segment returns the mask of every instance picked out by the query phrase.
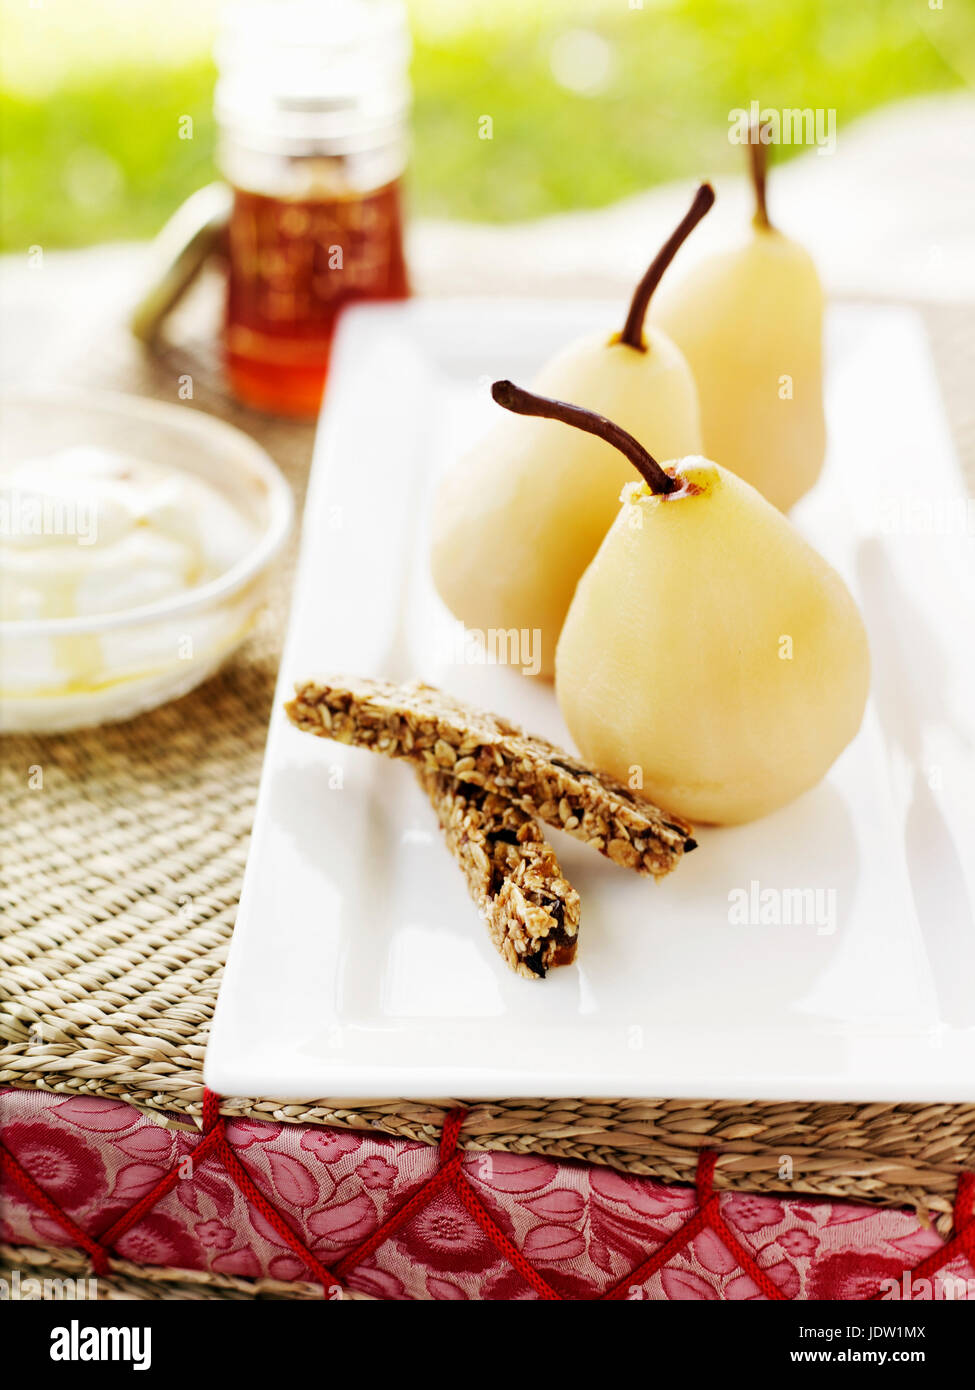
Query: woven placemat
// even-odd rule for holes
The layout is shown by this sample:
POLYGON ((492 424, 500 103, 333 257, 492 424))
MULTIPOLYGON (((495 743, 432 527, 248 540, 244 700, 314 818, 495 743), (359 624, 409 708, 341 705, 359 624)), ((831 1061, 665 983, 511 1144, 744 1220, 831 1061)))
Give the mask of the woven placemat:
MULTIPOLYGON (((290 560, 283 565, 267 616, 246 648, 204 690, 123 725, 58 737, 5 739, 1 786, 6 812, 0 842, 6 886, 0 960, 0 1084, 119 1098, 158 1116, 163 1124, 193 1123, 201 1102, 203 1055, 238 901, 289 593, 290 560)), ((466 1146, 533 1152, 603 1164, 671 1181, 692 1182, 699 1147, 720 1149, 718 1185, 916 1205, 948 1220, 958 1172, 975 1164, 975 1106, 857 1105, 614 1099, 498 1101, 473 1103, 464 1131, 466 1146), (795 1174, 786 1184, 779 1176, 780 1154, 789 1154, 795 1174)), ((97 356, 75 365, 74 381, 175 400, 177 383, 193 376, 193 404, 245 428, 274 455, 301 499, 311 453, 313 428, 270 420, 236 407, 225 396, 211 348, 189 342, 146 358, 119 328, 97 356)), ((434 1143, 454 1098, 420 1101, 334 1101, 300 1105, 237 1098, 224 1111, 297 1122, 364 1127, 434 1143)), ((975 363, 975 326, 968 310, 924 309, 954 435, 969 477, 975 476, 975 402, 969 389, 975 363)))
MULTIPOLYGON (((173 1267, 140 1265, 113 1256, 111 1279, 94 1278, 87 1254, 75 1250, 14 1246, 0 1242, 0 1271, 9 1282, 16 1272, 19 1277, 14 1299, 91 1299, 95 1301, 169 1300, 214 1301, 293 1300, 322 1301, 324 1296, 321 1286, 299 1281, 285 1282, 269 1278, 245 1279, 209 1271, 190 1271, 173 1267), (39 1280, 42 1292, 27 1287, 27 1280, 39 1280)), ((342 1288, 342 1298, 357 1301, 375 1301, 371 1295, 342 1288)))

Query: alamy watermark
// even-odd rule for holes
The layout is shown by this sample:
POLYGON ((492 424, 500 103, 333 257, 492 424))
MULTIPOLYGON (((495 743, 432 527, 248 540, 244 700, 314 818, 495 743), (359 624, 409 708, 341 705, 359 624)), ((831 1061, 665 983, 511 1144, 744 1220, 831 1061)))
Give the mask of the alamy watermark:
POLYGON ((0 1277, 0 1301, 98 1301, 98 1279, 93 1276, 57 1278, 53 1277, 23 1276, 19 1269, 14 1269, 9 1276, 0 1277))
POLYGON ((0 538, 7 539, 36 536, 74 536, 79 545, 88 546, 96 544, 98 529, 97 505, 79 498, 60 498, 47 494, 10 488, 0 492, 0 538))
POLYGON ((889 1278, 881 1279, 877 1294, 884 1301, 975 1301, 975 1278, 966 1278, 949 1274, 935 1274, 933 1278, 915 1277, 911 1270, 905 1270, 900 1280, 889 1278))
POLYGON ((536 628, 485 629, 471 628, 458 621, 452 624, 443 641, 441 655, 445 665, 498 665, 517 667, 526 675, 537 675, 541 667, 542 632, 536 628))
POLYGON ((815 145, 819 154, 833 154, 836 143, 836 108, 762 108, 758 100, 752 100, 748 108, 733 108, 729 113, 729 141, 734 144, 748 144, 757 139, 765 144, 815 145))
POLYGON ((106 1326, 83 1326, 74 1318, 65 1326, 55 1327, 50 1334, 50 1357, 51 1361, 86 1362, 130 1362, 134 1371, 148 1370, 151 1366, 151 1341, 152 1331, 150 1327, 106 1326))
POLYGON ((883 534, 951 536, 975 537, 975 497, 917 498, 894 496, 880 499, 876 507, 877 523, 883 534))
POLYGON ((763 887, 758 880, 752 880, 747 888, 735 888, 728 892, 728 923, 734 926, 814 926, 818 935, 833 935, 837 925, 837 894, 835 888, 787 888, 763 887))

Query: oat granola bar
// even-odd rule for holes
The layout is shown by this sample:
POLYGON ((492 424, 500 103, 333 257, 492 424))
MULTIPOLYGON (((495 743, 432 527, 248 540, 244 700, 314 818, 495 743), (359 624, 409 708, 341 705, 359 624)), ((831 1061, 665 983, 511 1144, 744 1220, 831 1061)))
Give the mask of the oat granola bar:
POLYGON ((433 687, 418 682, 400 686, 382 680, 342 678, 327 683, 309 682, 297 685, 295 699, 285 706, 290 719, 300 729, 448 773, 456 780, 504 795, 526 815, 563 829, 597 849, 616 863, 656 878, 672 870, 684 852, 696 846, 687 823, 667 815, 614 780, 589 769, 571 755, 544 740, 528 736, 503 718, 465 705, 433 687))
POLYGON ((464 872, 472 899, 488 926, 493 943, 510 968, 528 979, 543 978, 549 968, 569 964, 575 957, 580 916, 580 898, 563 875, 553 848, 546 842, 537 824, 506 798, 481 787, 467 785, 429 767, 419 767, 416 776, 435 809, 448 847, 464 872))

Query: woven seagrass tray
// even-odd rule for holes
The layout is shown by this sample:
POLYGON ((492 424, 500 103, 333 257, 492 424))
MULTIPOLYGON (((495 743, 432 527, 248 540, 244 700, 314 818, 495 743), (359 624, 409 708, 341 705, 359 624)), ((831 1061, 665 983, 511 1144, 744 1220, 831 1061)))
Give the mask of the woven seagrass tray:
MULTIPOLYGON (((321 1286, 298 1282, 283 1282, 269 1278, 243 1279, 210 1271, 196 1272, 162 1266, 137 1265, 114 1256, 110 1280, 93 1278, 86 1254, 76 1251, 13 1246, 0 1243, 0 1269, 9 1281, 15 1270, 19 1273, 19 1287, 24 1297, 26 1280, 35 1279, 54 1288, 45 1297, 65 1297, 93 1298, 99 1301, 163 1300, 220 1301, 287 1300, 322 1301, 321 1286)), ((341 1297, 358 1301, 375 1301, 370 1295, 344 1288, 341 1297)))
MULTIPOLYGON (((247 648, 204 690, 129 723, 66 736, 6 739, 2 772, 4 815, 0 843, 6 887, 0 953, 0 1084, 122 1099, 169 1125, 194 1125, 201 1105, 203 1055, 237 906, 289 592, 288 565, 283 567, 269 614, 247 648)), ((587 1099, 510 1101, 472 1102, 461 1140, 464 1147, 539 1153, 605 1165, 670 1181, 692 1182, 699 1148, 718 1150, 716 1186, 768 1193, 786 1190, 778 1174, 781 1153, 789 1154, 795 1170, 786 1191, 919 1208, 947 1231, 958 1174, 975 1166, 975 1105, 761 1103, 748 1101, 587 1099)), ((207 351, 191 342, 151 360, 138 355, 119 330, 112 347, 75 372, 76 381, 174 399, 177 380, 192 372, 195 404, 246 428, 268 448, 301 496, 311 452, 312 428, 270 421, 229 404, 207 351)), ((364 1128, 436 1143, 445 1113, 462 1097, 421 1100, 323 1100, 303 1105, 234 1098, 223 1112, 295 1122, 364 1128)), ((971 479, 975 474, 975 402, 969 388, 975 366, 975 330, 969 312, 939 307, 924 312, 959 453, 971 479)), ((206 1289, 181 1272, 123 1268, 108 1297, 251 1297, 254 1284, 206 1277, 206 1289)), ((81 1270, 83 1258, 70 1253, 0 1249, 0 1259, 42 1276, 81 1270)), ((301 1290, 268 1282, 259 1295, 295 1297, 301 1290)))

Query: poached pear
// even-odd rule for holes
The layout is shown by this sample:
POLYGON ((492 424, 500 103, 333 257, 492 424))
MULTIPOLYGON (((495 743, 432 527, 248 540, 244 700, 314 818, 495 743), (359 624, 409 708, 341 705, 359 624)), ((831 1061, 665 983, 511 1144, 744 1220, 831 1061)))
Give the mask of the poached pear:
POLYGON ((823 466, 826 438, 822 393, 822 332, 824 301, 818 274, 809 253, 770 223, 766 203, 767 127, 752 128, 749 146, 756 207, 750 237, 739 247, 704 260, 654 302, 653 321, 676 342, 690 365, 698 392, 704 453, 755 486, 774 505, 785 512, 815 484, 823 466))
POLYGON ((840 575, 804 539, 786 517, 737 475, 703 457, 687 457, 663 469, 637 440, 611 422, 563 402, 543 400, 506 382, 495 385, 495 398, 512 411, 536 414, 601 435, 641 474, 623 489, 621 510, 579 582, 557 645, 556 690, 564 720, 583 757, 670 811, 697 822, 738 823, 761 817, 817 784, 860 727, 869 685, 869 650, 860 611, 840 575))
MULTIPOLYGON (((619 453, 598 436, 564 431, 548 419, 516 419, 505 415, 444 479, 433 508, 431 561, 435 586, 447 606, 468 628, 538 632, 541 676, 553 677, 556 641, 579 577, 595 553, 616 513, 620 488, 630 473, 619 453)), ((665 458, 696 452, 701 448, 696 390, 685 358, 661 330, 643 328, 647 306, 659 280, 684 240, 714 203, 714 192, 706 183, 699 188, 687 214, 655 258, 635 291, 622 333, 597 335, 572 343, 544 367, 535 380, 537 391, 569 397, 622 422, 665 458)))

